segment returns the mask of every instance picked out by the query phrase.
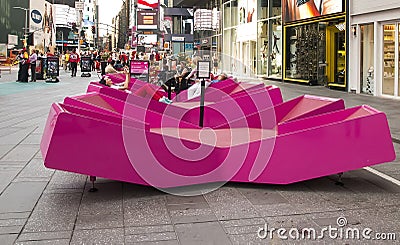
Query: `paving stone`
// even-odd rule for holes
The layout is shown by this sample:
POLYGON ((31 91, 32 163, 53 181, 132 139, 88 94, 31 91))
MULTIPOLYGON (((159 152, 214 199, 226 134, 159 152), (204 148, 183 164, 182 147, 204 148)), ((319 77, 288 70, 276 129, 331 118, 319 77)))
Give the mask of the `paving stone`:
POLYGON ((47 183, 45 182, 22 182, 20 183, 14 183, 10 184, 0 197, 0 213, 21 212, 32 211, 36 203, 44 189, 47 183))
POLYGON ((39 147, 35 145, 18 145, 2 158, 2 160, 7 161, 25 161, 27 162, 32 159, 35 154, 39 151, 39 147))
POLYGON ((209 207, 206 200, 205 200, 204 196, 200 195, 201 196, 191 196, 187 197, 183 196, 167 195, 166 198, 166 203, 169 205, 174 205, 193 204, 204 204, 208 207, 209 207))
POLYGON ((223 187, 211 193, 208 193, 205 197, 209 204, 212 209, 219 220, 226 220, 233 219, 248 218, 259 217, 259 215, 254 207, 248 200, 244 198, 242 194, 236 189, 223 187))
POLYGON ((14 244, 15 240, 16 240, 18 235, 16 234, 2 234, 4 235, 0 235, 0 240, 2 245, 10 245, 14 244))
POLYGON ((20 170, 21 169, 13 169, 9 170, 4 170, 0 171, 0 192, 1 194, 12 181, 17 175, 20 170))
MULTIPOLYGON (((33 130, 32 128, 24 128, 22 129, 17 131, 11 134, 9 134, 0 137, 0 145, 16 145, 23 141, 33 130)), ((2 122, 2 126, 6 126, 3 124, 2 122)))
POLYGON ((21 231, 23 227, 23 225, 18 225, 16 226, 0 226, 0 234, 19 234, 21 231))
POLYGON ((43 135, 37 134, 30 134, 29 136, 24 139, 21 143, 22 144, 27 144, 40 145, 41 140, 42 136, 43 135))
POLYGON ((125 230, 125 234, 128 235, 144 234, 149 233, 154 233, 173 232, 174 230, 174 229, 173 225, 162 225, 158 226, 149 226, 131 227, 126 227, 125 230))
POLYGON ((260 239, 257 235, 257 231, 253 232, 255 233, 244 234, 236 235, 229 235, 229 238, 232 243, 232 244, 243 245, 241 244, 256 245, 275 244, 282 244, 282 241, 276 241, 274 242, 270 240, 264 240, 260 239))
POLYGON ((0 145, 0 159, 8 152, 16 146, 11 144, 9 145, 0 145))
POLYGON ((7 219, 27 219, 29 216, 31 212, 18 212, 16 213, 0 213, 0 220, 7 219))
POLYGON ((183 223, 206 222, 211 221, 216 221, 218 220, 213 211, 214 210, 201 208, 202 209, 192 208, 187 208, 189 209, 181 210, 174 210, 170 211, 170 213, 171 219, 174 224, 183 223))
POLYGON ((262 188, 253 188, 255 189, 245 188, 247 189, 240 188, 239 191, 254 205, 271 204, 288 203, 288 200, 287 200, 279 193, 272 191, 263 190, 262 188))
POLYGON ((83 190, 84 187, 86 182, 87 176, 79 174, 60 171, 56 171, 51 179, 47 188, 45 188, 49 190, 54 189, 78 189, 83 190))
POLYGON ((57 232, 48 232, 28 233, 22 233, 18 238, 17 242, 32 241, 52 240, 63 239, 70 239, 72 235, 72 231, 61 231, 57 232))
POLYGON ((226 228, 233 227, 247 226, 256 225, 263 225, 266 223, 265 219, 261 218, 251 218, 249 219, 238 219, 234 220, 220 221, 221 225, 226 228))
POLYGON ((232 235, 249 234, 256 234, 259 229, 263 227, 263 225, 252 225, 250 226, 243 226, 229 227, 225 228, 227 234, 232 235))
POLYGON ((35 232, 60 231, 73 230, 75 222, 78 212, 79 205, 81 198, 81 194, 72 193, 70 194, 44 194, 39 201, 27 223, 25 227, 24 232, 35 232))
POLYGON ((176 236, 175 232, 162 232, 160 233, 147 233, 143 234, 129 235, 125 237, 125 241, 129 243, 137 243, 148 242, 161 241, 176 240, 176 236))
POLYGON ((124 200, 124 224, 128 226, 143 226, 160 225, 171 224, 171 222, 166 206, 164 197, 150 199, 146 198, 144 199, 130 198, 124 200))
POLYGON ((50 180, 55 171, 56 170, 49 169, 45 167, 43 162, 38 159, 32 159, 19 174, 17 178, 44 178, 50 180))
POLYGON ((181 224, 175 225, 175 229, 179 240, 181 244, 217 244, 221 245, 226 244, 231 244, 231 243, 228 237, 221 226, 218 222, 208 222, 204 223, 181 224))
POLYGON ((25 224, 26 220, 27 219, 1 219, 0 222, 0 227, 9 226, 21 226, 25 224))
POLYGON ((121 211, 121 214, 117 214, 113 213, 109 214, 84 215, 80 214, 79 215, 77 220, 75 229, 77 230, 86 229, 97 229, 114 228, 118 228, 123 227, 123 216, 121 211))
POLYGON ((90 184, 88 183, 84 192, 82 200, 80 207, 80 214, 87 215, 103 215, 114 214, 122 216, 122 204, 123 206, 122 197, 122 183, 113 181, 114 182, 95 184, 99 191, 94 193, 89 192, 90 184))
POLYGON ((130 242, 129 237, 127 237, 126 241, 125 239, 125 243, 126 245, 130 244, 134 244, 139 245, 137 244, 144 245, 179 245, 181 244, 177 241, 179 240, 174 240, 158 241, 142 242, 137 242, 139 243, 134 242, 130 242))
POLYGON ((72 238, 70 245, 79 244, 124 244, 124 230, 123 228, 119 228, 117 229, 111 229, 89 230, 79 230, 74 232, 72 238))
POLYGON ((62 245, 69 245, 70 243, 70 239, 55 239, 53 240, 48 240, 32 241, 28 241, 18 242, 14 244, 16 245, 55 245, 53 244, 62 245))

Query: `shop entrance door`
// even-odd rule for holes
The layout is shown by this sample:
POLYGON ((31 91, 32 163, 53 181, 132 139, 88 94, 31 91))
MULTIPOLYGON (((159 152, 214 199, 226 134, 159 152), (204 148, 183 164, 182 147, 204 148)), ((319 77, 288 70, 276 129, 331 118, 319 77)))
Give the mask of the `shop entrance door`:
POLYGON ((400 93, 400 82, 399 71, 400 67, 399 60, 399 52, 400 32, 399 34, 400 23, 396 24, 387 24, 383 25, 383 69, 382 90, 382 94, 385 95, 399 97, 400 93))
POLYGON ((345 31, 338 28, 338 25, 335 25, 327 27, 327 41, 326 43, 328 67, 327 71, 327 75, 329 83, 329 86, 346 86, 345 62, 346 58, 345 43, 345 31))

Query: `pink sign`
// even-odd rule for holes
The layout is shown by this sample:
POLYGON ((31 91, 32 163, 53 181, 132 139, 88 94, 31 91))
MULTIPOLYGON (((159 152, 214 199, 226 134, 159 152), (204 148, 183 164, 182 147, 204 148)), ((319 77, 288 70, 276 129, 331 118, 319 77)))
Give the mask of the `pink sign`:
POLYGON ((133 74, 148 74, 149 64, 149 62, 148 61, 144 61, 134 60, 135 61, 131 61, 130 68, 130 73, 133 74))

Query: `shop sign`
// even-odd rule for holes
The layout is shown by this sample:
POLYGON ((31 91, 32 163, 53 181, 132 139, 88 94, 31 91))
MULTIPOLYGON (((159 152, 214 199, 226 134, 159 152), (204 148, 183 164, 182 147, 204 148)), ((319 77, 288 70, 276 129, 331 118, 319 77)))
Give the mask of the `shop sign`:
POLYGON ((43 18, 41 12, 35 9, 34 10, 33 9, 31 13, 31 17, 32 21, 36 24, 40 24, 41 23, 43 18))
POLYGON ((179 42, 184 42, 185 41, 185 37, 177 36, 172 36, 171 39, 172 41, 179 42))
POLYGON ((154 10, 143 10, 137 12, 137 29, 140 30, 157 30, 158 28, 158 11, 154 10))
POLYGON ((75 9, 78 11, 83 11, 84 9, 84 2, 75 2, 75 9))

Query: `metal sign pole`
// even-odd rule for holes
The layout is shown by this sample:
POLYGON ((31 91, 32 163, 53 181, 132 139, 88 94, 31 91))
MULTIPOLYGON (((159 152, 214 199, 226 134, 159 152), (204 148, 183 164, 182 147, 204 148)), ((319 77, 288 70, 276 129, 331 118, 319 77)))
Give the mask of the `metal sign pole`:
POLYGON ((202 79, 201 84, 201 91, 200 108, 200 117, 199 126, 202 127, 203 127, 204 119, 204 108, 205 92, 205 81, 206 80, 202 79))
POLYGON ((197 64, 197 76, 199 79, 203 79, 201 81, 201 86, 200 105, 199 125, 201 127, 203 127, 204 123, 204 114, 205 94, 205 79, 209 79, 210 75, 210 62, 208 61, 198 61, 197 64))

